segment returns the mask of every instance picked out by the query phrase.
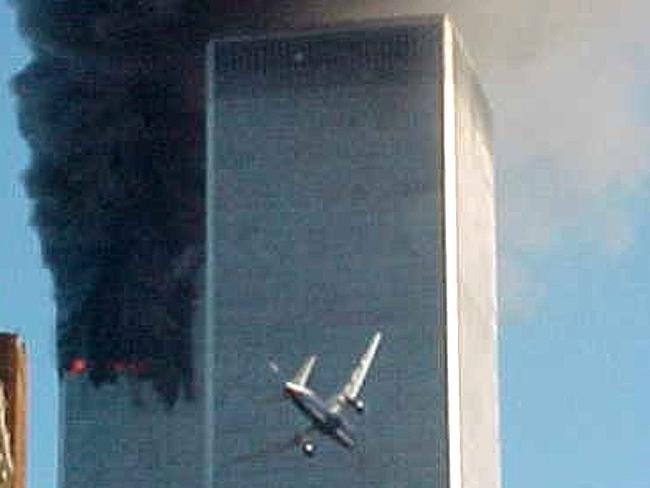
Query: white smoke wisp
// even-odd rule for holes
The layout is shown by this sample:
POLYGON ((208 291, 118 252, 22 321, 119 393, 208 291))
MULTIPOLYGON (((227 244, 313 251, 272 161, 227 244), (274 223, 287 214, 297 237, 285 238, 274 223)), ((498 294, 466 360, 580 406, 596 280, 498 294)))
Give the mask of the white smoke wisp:
MULTIPOLYGON (((578 1, 548 0, 523 2, 511 0, 471 0, 411 1, 379 0, 372 2, 336 0, 328 3, 327 19, 448 12, 452 15, 478 68, 480 78, 492 106, 494 116, 502 309, 505 323, 522 318, 520 311, 533 307, 545 292, 525 263, 531 254, 550 255, 565 246, 583 246, 585 252, 594 252, 605 257, 624 252, 634 241, 634 230, 628 208, 629 202, 645 194, 650 168, 648 121, 643 121, 638 108, 650 61, 650 36, 644 21, 650 12, 650 6, 637 0, 621 4, 607 0, 578 1)), ((303 13, 314 21, 322 14, 312 1, 313 8, 306 8, 303 13)))
POLYGON ((649 129, 638 110, 645 66, 649 65, 646 28, 641 21, 650 9, 639 2, 627 2, 624 10, 608 1, 566 3, 554 0, 538 3, 533 8, 512 2, 494 0, 482 4, 485 15, 477 16, 469 5, 458 12, 458 19, 470 49, 475 54, 484 85, 493 106, 498 190, 501 306, 504 324, 525 320, 545 293, 542 277, 527 269, 528 258, 533 255, 551 256, 568 248, 579 248, 582 253, 595 253, 604 258, 616 256, 634 243, 633 217, 628 210, 630 201, 645 195, 650 170, 649 129))

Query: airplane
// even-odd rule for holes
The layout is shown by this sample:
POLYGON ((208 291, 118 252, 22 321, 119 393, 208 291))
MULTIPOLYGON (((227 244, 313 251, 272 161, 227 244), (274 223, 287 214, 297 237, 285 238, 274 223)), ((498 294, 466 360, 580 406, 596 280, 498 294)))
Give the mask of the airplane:
POLYGON ((284 382, 284 397, 289 399, 298 410, 311 421, 311 426, 301 435, 296 436, 295 441, 301 448, 303 453, 308 457, 313 457, 316 452, 316 446, 310 438, 311 434, 318 433, 325 435, 347 449, 352 449, 355 445, 351 424, 343 417, 342 412, 345 407, 352 407, 359 415, 365 411, 365 404, 359 394, 382 337, 381 333, 377 331, 372 338, 367 348, 358 361, 348 381, 339 392, 328 401, 324 401, 311 389, 307 385, 316 361, 316 355, 309 356, 291 380, 284 382))

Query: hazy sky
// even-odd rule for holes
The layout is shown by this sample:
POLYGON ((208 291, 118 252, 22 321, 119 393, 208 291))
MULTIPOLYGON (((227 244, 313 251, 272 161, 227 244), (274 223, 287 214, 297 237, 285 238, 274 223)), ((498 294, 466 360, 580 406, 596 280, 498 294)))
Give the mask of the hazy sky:
MULTIPOLYGON (((548 488, 643 488, 648 486, 650 450, 650 392, 650 333, 648 328, 650 249, 649 189, 650 151, 647 146, 650 103, 650 37, 644 24, 650 12, 643 2, 581 1, 569 3, 558 0, 531 2, 487 0, 443 2, 455 15, 479 69, 494 110, 497 160, 502 310, 501 365, 503 469, 505 488, 548 488)), ((0 208, 6 223, 0 250, 0 328, 19 331, 27 339, 30 356, 31 393, 30 487, 54 487, 56 428, 52 288, 47 274, 42 270, 35 233, 28 226, 28 206, 18 177, 27 164, 28 153, 16 130, 13 98, 3 81, 1 138, 5 159, 0 168, 0 208)), ((14 31, 10 9, 2 2, 0 19, 3 44, 2 77, 6 81, 29 57, 14 31)), ((332 1, 343 11, 355 12, 356 3, 332 1)), ((422 10, 431 3, 413 0, 408 4, 413 11, 422 10)), ((378 1, 379 9, 390 13, 395 3, 378 1)))

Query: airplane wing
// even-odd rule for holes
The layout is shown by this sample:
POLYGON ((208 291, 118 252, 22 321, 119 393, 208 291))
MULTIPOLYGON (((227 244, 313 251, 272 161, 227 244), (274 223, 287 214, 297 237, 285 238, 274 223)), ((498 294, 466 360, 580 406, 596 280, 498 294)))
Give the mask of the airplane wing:
POLYGON ((348 382, 343 387, 339 393, 330 401, 330 411, 335 412, 340 411, 343 406, 349 402, 356 400, 362 387, 377 350, 382 337, 381 333, 377 332, 373 337, 367 349, 360 358, 355 367, 348 382))
POLYGON ((307 358, 307 359, 291 380, 291 383, 302 386, 306 386, 316 361, 316 357, 317 356, 313 355, 307 358))

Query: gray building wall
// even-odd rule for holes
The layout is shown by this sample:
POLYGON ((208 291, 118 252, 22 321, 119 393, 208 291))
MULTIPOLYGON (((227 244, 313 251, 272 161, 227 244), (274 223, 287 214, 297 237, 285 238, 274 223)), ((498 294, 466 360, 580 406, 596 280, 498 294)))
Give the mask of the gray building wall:
POLYGON ((295 36, 256 43, 225 42, 214 45, 213 109, 210 196, 209 326, 215 331, 215 486, 305 486, 392 487, 446 487, 445 343, 444 338, 441 174, 440 22, 429 26, 295 36), (281 383, 267 371, 266 358, 276 357, 287 380, 309 353, 320 355, 311 386, 325 398, 337 392, 349 376, 354 362, 375 330, 384 332, 384 339, 364 391, 369 411, 361 418, 348 417, 358 425, 359 447, 351 454, 325 438, 315 437, 319 452, 314 460, 306 460, 298 448, 237 463, 237 458, 290 438, 310 424, 289 404, 264 406, 254 401, 256 395, 280 394, 281 383), (304 51, 305 60, 292 66, 292 55, 304 51))

